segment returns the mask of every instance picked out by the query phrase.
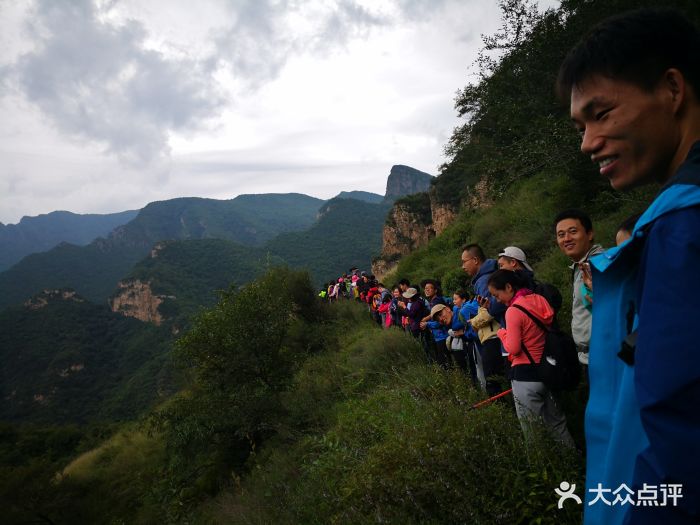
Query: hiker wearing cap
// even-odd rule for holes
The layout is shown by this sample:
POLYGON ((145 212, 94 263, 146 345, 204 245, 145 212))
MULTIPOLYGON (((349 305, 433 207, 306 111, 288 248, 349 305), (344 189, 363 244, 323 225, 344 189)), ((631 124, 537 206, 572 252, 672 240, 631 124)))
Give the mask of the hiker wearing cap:
POLYGON ((517 415, 526 438, 531 437, 533 420, 542 420, 554 438, 569 447, 574 448, 574 442, 566 426, 566 419, 549 389, 541 380, 536 364, 540 362, 544 348, 546 334, 525 311, 538 319, 545 326, 550 326, 554 317, 554 311, 545 298, 526 288, 525 283, 514 271, 499 270, 489 275, 488 286, 493 297, 500 303, 506 306, 506 327, 499 329, 498 336, 509 355, 511 363, 511 382, 517 415))
MULTIPOLYGON (((534 270, 527 261, 525 253, 522 249, 514 246, 508 246, 500 253, 497 261, 499 269, 513 271, 519 274, 521 278, 525 281, 526 287, 536 293, 545 297, 554 310, 556 315, 560 309, 562 305, 562 296, 558 289, 552 284, 541 282, 535 279, 534 270)), ((556 323, 556 316, 553 322, 556 323)))
POLYGON ((700 32, 683 13, 666 9, 645 9, 626 13, 599 23, 569 54, 561 67, 557 90, 570 105, 572 118, 581 137, 581 151, 595 162, 601 175, 608 178, 613 189, 623 191, 649 184, 660 184, 660 190, 633 227, 629 240, 590 260, 595 292, 589 359, 590 393, 585 420, 587 455, 585 525, 696 524, 700 522, 700 376, 696 319, 700 318, 698 263, 700 259, 700 46, 700 32), (656 506, 634 505, 591 505, 596 487, 618 486, 622 483, 640 497, 644 489, 667 489, 656 506), (672 502, 665 496, 673 487, 678 497, 672 502))
MULTIPOLYGON (((488 288, 488 277, 497 270, 497 262, 492 259, 486 259, 483 249, 477 244, 468 244, 463 247, 461 257, 463 270, 473 278, 471 282, 474 293, 479 304, 488 304, 486 311, 489 324, 492 319, 501 327, 504 323, 505 306, 499 303, 492 298, 488 288)), ((484 374, 486 378, 486 390, 490 397, 502 392, 505 381, 505 369, 506 365, 504 353, 499 340, 490 337, 482 341, 482 355, 484 374)), ((482 315, 482 321, 486 321, 482 315)))
POLYGON ((448 328, 447 348, 451 349, 453 358, 463 373, 471 378, 475 386, 484 385, 483 371, 481 367, 481 362, 476 345, 476 333, 469 323, 469 319, 476 313, 478 307, 475 301, 468 301, 467 292, 460 290, 453 295, 454 305, 452 309, 445 305, 436 305, 431 311, 431 318, 448 328))
POLYGON ((590 258, 605 251, 600 245, 594 243, 594 233, 591 219, 585 212, 575 209, 569 209, 558 214, 554 221, 554 227, 557 243, 560 249, 571 261, 570 269, 572 270, 573 292, 571 331, 579 353, 579 360, 583 365, 588 365, 592 316, 591 311, 586 308, 584 301, 584 275, 590 276, 590 258))
MULTIPOLYGON (((445 344, 448 336, 447 329, 442 326, 439 322, 434 321, 429 310, 428 310, 425 317, 421 320, 420 327, 422 331, 422 342, 427 355, 432 353, 437 363, 437 364, 446 369, 452 367, 452 354, 445 344)), ((427 279, 422 282, 425 299, 428 301, 428 308, 432 308, 438 305, 445 305, 438 282, 432 279, 427 279)))
POLYGON ((527 261, 526 256, 523 250, 514 246, 508 246, 500 253, 497 261, 499 269, 503 269, 511 271, 523 270, 534 276, 534 271, 527 261))
MULTIPOLYGON (((408 330, 417 340, 420 336, 421 332, 420 322, 428 311, 425 304, 416 287, 410 287, 401 295, 407 302, 399 302, 399 311, 409 319, 408 330)), ((429 362, 432 362, 432 356, 427 355, 429 362)))

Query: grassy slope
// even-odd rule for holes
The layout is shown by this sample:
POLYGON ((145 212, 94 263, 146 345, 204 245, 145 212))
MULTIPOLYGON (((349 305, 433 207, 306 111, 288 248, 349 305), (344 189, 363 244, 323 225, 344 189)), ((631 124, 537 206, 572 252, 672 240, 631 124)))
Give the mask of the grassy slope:
MULTIPOLYGON (((395 523, 523 523, 540 516, 543 523, 580 523, 580 507, 556 512, 553 488, 563 479, 581 483, 582 462, 579 456, 566 454, 541 435, 525 454, 525 444, 511 404, 502 404, 467 413, 467 408, 482 396, 457 372, 446 373, 422 364, 422 352, 415 342, 401 331, 382 331, 368 321, 364 308, 351 302, 333 307, 334 320, 325 329, 335 335, 323 351, 306 358, 283 397, 286 415, 277 424, 277 434, 251 457, 244 471, 232 472, 230 485, 212 498, 194 485, 188 487, 186 497, 201 502, 192 508, 165 509, 172 520, 196 523, 358 523, 384 521, 395 523)), ((105 515, 132 523, 145 523, 159 512, 158 488, 165 483, 154 478, 164 459, 161 439, 132 428, 66 466, 58 492, 82 495, 72 503, 77 514, 87 519, 105 515)))

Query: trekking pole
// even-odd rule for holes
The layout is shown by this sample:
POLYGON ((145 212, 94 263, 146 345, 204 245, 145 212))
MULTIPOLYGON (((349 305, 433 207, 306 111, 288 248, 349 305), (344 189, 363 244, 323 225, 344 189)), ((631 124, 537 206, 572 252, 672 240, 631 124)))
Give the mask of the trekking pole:
POLYGON ((477 403, 471 406, 468 410, 472 410, 480 407, 489 403, 510 393, 512 393, 512 388, 508 390, 507 390, 487 399, 477 403))

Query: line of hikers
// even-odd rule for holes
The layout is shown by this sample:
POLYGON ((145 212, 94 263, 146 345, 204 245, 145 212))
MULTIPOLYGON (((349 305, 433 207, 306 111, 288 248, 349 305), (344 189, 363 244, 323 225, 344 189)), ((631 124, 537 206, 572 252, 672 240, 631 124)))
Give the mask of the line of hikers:
MULTIPOLYGON (((428 363, 448 369, 456 366, 490 397, 500 395, 509 379, 515 402, 516 411, 526 436, 530 434, 532 420, 541 420, 550 430, 554 438, 569 447, 574 447, 574 442, 566 427, 566 419, 556 400, 557 390, 575 388, 579 379, 579 363, 587 366, 592 317, 593 289, 589 265, 589 258, 604 250, 595 242, 591 219, 582 210, 570 209, 557 214, 553 222, 554 235, 561 251, 570 258, 573 285, 571 338, 558 330, 557 315, 562 306, 562 295, 554 285, 537 280, 523 250, 515 246, 508 246, 499 253, 497 259, 488 259, 479 244, 466 244, 461 251, 462 268, 471 278, 472 293, 460 288, 450 295, 444 295, 439 279, 425 279, 413 285, 405 278, 389 289, 372 275, 354 268, 327 284, 318 295, 331 302, 350 298, 365 303, 373 320, 384 329, 396 327, 404 330, 420 341, 428 363), (561 353, 555 374, 570 376, 567 385, 543 380, 541 366, 544 356, 553 359, 558 346, 561 353), (561 338, 547 349, 547 336, 553 333, 561 338)), ((629 238, 631 230, 639 215, 624 220, 616 235, 617 245, 629 238)))
POLYGON ((459 291, 448 304, 437 281, 425 280, 419 287, 402 280, 391 292, 365 274, 352 272, 325 292, 333 301, 347 294, 370 302, 375 318, 406 328, 413 336, 434 341, 425 355, 446 367, 452 360, 483 384, 489 395, 501 389, 500 380, 507 356, 516 408, 523 428, 530 415, 541 418, 559 441, 571 444, 566 423, 548 385, 556 384, 556 369, 573 352, 576 363, 588 364, 589 392, 585 423, 587 463, 584 508, 584 525, 700 524, 700 365, 694 319, 699 317, 697 266, 700 253, 700 31, 679 11, 662 8, 645 8, 610 17, 592 28, 564 59, 556 83, 557 95, 570 106, 570 117, 581 138, 580 148, 616 192, 656 183, 660 189, 641 216, 629 218, 619 230, 615 247, 605 250, 595 242, 591 219, 579 210, 565 210, 554 219, 554 234, 559 248, 571 261, 573 285, 571 341, 558 331, 556 321, 557 299, 552 288, 536 282, 523 252, 513 245, 499 253, 498 261, 488 258, 476 243, 462 249, 462 267, 470 276, 474 297, 459 291), (628 505, 602 504, 599 496, 617 487, 640 496, 628 505), (648 492, 669 487, 682 492, 682 498, 644 506, 648 492))

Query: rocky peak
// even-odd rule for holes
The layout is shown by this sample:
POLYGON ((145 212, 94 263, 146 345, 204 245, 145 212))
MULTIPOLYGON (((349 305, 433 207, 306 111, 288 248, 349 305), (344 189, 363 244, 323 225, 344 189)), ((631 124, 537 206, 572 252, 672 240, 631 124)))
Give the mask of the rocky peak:
POLYGON ((431 183, 434 177, 429 174, 404 165, 394 165, 391 169, 387 182, 385 197, 386 200, 394 200, 400 197, 428 191, 431 183))
POLYGON ((110 299, 110 306, 113 312, 119 313, 126 316, 134 317, 142 321, 154 323, 156 325, 160 325, 164 319, 162 315, 159 311, 160 304, 167 298, 175 299, 173 296, 169 296, 157 295, 153 293, 150 282, 144 282, 136 279, 132 280, 122 281, 118 283, 118 289, 114 296, 110 299))

